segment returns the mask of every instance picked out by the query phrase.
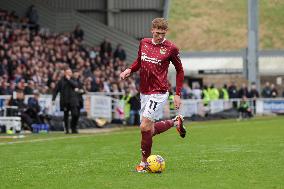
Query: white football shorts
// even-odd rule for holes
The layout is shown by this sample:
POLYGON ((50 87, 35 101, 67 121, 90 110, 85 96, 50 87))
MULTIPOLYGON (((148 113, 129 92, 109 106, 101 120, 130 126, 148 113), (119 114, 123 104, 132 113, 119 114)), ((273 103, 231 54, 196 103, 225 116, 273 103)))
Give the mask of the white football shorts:
POLYGON ((142 121, 142 116, 147 118, 153 121, 161 119, 163 116, 163 109, 168 99, 169 93, 167 92, 168 93, 160 94, 152 94, 148 95, 140 94, 141 104, 140 117, 140 121, 142 121))

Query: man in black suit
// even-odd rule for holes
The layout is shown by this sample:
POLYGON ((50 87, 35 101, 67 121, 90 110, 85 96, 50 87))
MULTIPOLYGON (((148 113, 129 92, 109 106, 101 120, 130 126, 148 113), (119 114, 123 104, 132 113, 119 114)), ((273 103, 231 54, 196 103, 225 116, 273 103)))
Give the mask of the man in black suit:
POLYGON ((71 129, 73 134, 78 133, 77 128, 77 124, 79 116, 79 102, 77 94, 75 91, 76 88, 78 88, 78 83, 72 77, 72 71, 69 67, 64 70, 64 76, 57 84, 54 91, 52 99, 53 104, 55 100, 58 93, 60 93, 60 110, 65 112, 64 113, 65 133, 68 134, 69 132, 69 113, 71 110, 71 129))

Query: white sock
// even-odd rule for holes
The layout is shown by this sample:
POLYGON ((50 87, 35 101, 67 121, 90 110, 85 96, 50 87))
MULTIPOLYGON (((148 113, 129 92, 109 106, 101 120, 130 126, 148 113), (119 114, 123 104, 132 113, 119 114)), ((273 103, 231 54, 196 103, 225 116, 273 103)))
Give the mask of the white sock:
POLYGON ((177 127, 178 122, 176 120, 172 120, 174 121, 173 127, 177 127))
POLYGON ((146 163, 141 161, 139 165, 145 167, 146 164, 144 164, 146 163))

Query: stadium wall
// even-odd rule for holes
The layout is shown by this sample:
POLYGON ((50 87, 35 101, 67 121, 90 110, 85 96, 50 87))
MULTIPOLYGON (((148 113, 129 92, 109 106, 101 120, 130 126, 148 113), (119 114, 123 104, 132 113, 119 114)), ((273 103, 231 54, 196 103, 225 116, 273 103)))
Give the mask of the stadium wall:
MULTIPOLYGON (((213 71, 215 70, 220 72, 220 70, 227 71, 228 73, 233 72, 238 72, 243 73, 243 67, 245 58, 245 54, 239 50, 235 52, 185 52, 181 53, 181 59, 186 73, 190 75, 194 74, 194 75, 198 74, 201 70, 206 72, 207 71, 213 71)), ((259 51, 259 67, 260 75, 284 75, 284 51, 259 51)))
MULTIPOLYGON (((106 0, 79 0, 81 1, 75 0, 40 0, 43 2, 55 8, 66 9, 77 9, 75 10, 84 9, 100 9, 102 10, 107 7, 105 6, 108 1, 106 0)), ((114 8, 119 9, 159 9, 163 6, 164 0, 142 0, 144 1, 138 0, 112 0, 114 4, 114 8)))
POLYGON ((151 36, 150 29, 150 23, 154 17, 162 17, 169 7, 165 6, 169 0, 142 0, 121 0, 117 1, 113 0, 85 0, 81 1, 75 0, 41 0, 54 9, 67 10, 75 10, 91 18, 104 24, 112 27, 116 29, 134 37, 138 39, 151 36))
POLYGON ((63 9, 69 9, 73 10, 73 9, 77 10, 82 9, 101 9, 101 10, 105 9, 105 3, 107 1, 97 0, 79 0, 81 1, 75 0, 42 0, 40 1, 44 2, 50 6, 54 8, 63 9))

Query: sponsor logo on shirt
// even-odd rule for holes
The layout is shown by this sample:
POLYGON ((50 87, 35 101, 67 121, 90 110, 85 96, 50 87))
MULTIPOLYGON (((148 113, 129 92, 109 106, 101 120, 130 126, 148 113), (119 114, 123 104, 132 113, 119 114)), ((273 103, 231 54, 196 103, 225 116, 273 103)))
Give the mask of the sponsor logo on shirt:
POLYGON ((167 49, 163 47, 161 47, 160 50, 160 54, 164 54, 162 55, 166 54, 167 49))
POLYGON ((161 64, 161 60, 160 60, 156 58, 152 58, 147 56, 146 53, 142 53, 141 60, 144 61, 156 64, 160 64, 159 65, 161 64))

